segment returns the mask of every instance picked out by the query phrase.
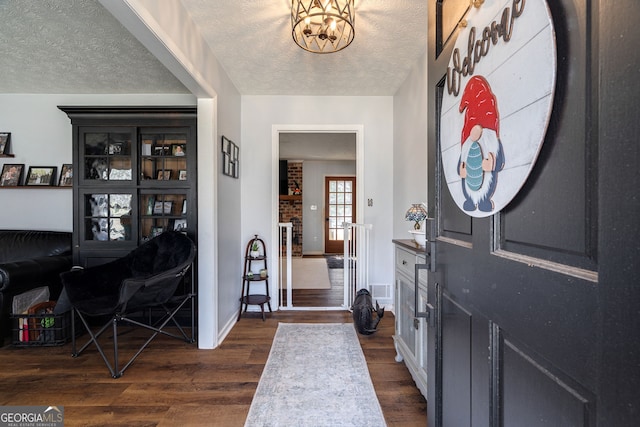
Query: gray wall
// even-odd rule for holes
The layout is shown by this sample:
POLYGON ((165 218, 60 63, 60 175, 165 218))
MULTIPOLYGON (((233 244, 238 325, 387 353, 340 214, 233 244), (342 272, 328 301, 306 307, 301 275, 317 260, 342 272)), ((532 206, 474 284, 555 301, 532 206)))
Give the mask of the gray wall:
MULTIPOLYGON (((394 134, 393 179, 393 238, 408 239, 412 238, 408 230, 413 230, 413 223, 405 221, 405 214, 411 204, 424 202, 428 201, 427 194, 428 177, 426 168, 427 162, 427 127, 428 109, 426 79, 426 68, 427 58, 426 54, 413 66, 409 75, 394 97, 394 134)), ((434 206, 428 206, 429 215, 433 216, 434 206)))
MULTIPOLYGON (((303 255, 318 254, 322 254, 324 250, 324 181, 326 176, 356 176, 356 161, 313 161, 305 160, 303 164, 303 255), (316 206, 318 210, 311 210, 312 205, 316 206)), ((355 207, 358 209, 362 207, 355 207)))

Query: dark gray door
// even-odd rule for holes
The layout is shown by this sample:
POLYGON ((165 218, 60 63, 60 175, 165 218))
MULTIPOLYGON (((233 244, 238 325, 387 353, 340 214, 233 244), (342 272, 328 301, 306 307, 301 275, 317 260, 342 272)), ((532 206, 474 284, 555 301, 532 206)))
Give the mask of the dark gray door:
MULTIPOLYGON (((556 0, 548 2, 556 34, 557 78, 551 120, 537 161, 519 194, 500 213, 484 218, 469 217, 455 204, 443 176, 439 145, 441 141, 440 106, 447 87, 445 77, 461 19, 470 7, 468 0, 429 0, 429 8, 429 194, 435 210, 435 271, 429 273, 429 301, 433 304, 428 347, 428 426, 631 426, 640 418, 639 393, 640 270, 639 123, 640 70, 638 57, 640 3, 635 0, 616 1, 556 0)), ((524 4, 526 0, 504 1, 506 7, 524 4)))

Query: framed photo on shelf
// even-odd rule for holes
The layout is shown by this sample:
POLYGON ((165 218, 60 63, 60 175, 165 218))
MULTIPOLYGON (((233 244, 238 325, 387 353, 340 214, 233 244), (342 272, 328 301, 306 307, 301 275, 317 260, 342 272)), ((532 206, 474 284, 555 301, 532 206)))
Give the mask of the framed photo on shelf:
POLYGON ((186 231, 187 229, 187 220, 185 219, 177 219, 174 221, 173 230, 176 231, 186 231))
POLYGON ((0 155, 5 154, 9 154, 9 150, 10 140, 11 133, 5 132, 0 132, 0 155))
POLYGON ((163 233, 164 232, 164 228, 161 226, 152 226, 151 229, 151 236, 152 238, 157 236, 163 233))
POLYGON ((0 186, 7 187, 19 186, 22 180, 24 169, 25 164, 4 164, 0 176, 0 186))
POLYGON ((160 200, 154 202, 153 213, 155 215, 161 215, 163 212, 163 202, 160 200))
POLYGON ((168 169, 164 170, 159 170, 157 176, 157 180, 170 180, 172 171, 168 169))
POLYGON ((184 144, 173 144, 171 147, 171 154, 174 156, 185 156, 186 154, 186 145, 184 144))
POLYGON ((184 215, 186 215, 187 211, 187 198, 183 199, 181 214, 184 215))
POLYGON ((170 153, 170 149, 171 147, 167 145, 157 145, 153 147, 153 154, 157 156, 168 156, 170 153))
POLYGON ((73 184, 73 164, 63 164, 60 174, 58 186, 63 187, 71 187, 73 184))
POLYGON ((182 181, 188 180, 187 179, 187 170, 185 169, 183 170, 179 170, 178 179, 182 181))
POLYGON ((153 214, 156 215, 164 214, 166 215, 171 214, 173 206, 173 202, 171 201, 164 201, 158 200, 154 202, 153 214))
POLYGON ((224 136, 222 136, 222 158, 223 162, 222 167, 223 174, 234 178, 238 178, 239 174, 239 147, 235 143, 224 136))
POLYGON ((53 166, 52 167, 46 166, 30 166, 28 172, 25 184, 27 186, 52 186, 54 182, 55 176, 57 171, 57 167, 53 166))
POLYGON ((113 155, 118 155, 123 154, 124 149, 123 151, 124 143, 122 142, 110 142, 108 146, 108 154, 113 155))

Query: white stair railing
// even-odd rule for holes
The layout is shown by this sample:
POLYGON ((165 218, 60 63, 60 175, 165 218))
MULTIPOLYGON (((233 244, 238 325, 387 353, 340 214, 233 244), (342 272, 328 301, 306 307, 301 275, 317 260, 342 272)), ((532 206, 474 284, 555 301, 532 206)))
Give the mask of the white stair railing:
POLYGON ((344 223, 344 300, 347 308, 350 309, 353 303, 357 290, 364 288, 369 290, 369 271, 370 249, 370 232, 372 228, 372 224, 344 223))
POLYGON ((289 223, 279 223, 279 270, 278 280, 279 294, 279 304, 280 308, 292 308, 292 233, 293 225, 290 221, 289 223), (283 300, 284 292, 286 292, 286 306, 283 306, 283 300), (283 248, 285 253, 283 255, 283 248))

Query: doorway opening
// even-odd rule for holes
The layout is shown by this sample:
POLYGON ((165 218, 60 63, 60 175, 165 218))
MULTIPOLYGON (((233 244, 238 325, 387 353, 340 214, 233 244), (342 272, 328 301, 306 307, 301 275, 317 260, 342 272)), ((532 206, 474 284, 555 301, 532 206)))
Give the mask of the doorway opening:
MULTIPOLYGON (((277 221, 274 225, 274 260, 280 258, 278 223, 290 223, 292 252, 292 294, 280 293, 281 282, 286 284, 286 264, 277 263, 275 275, 279 278, 274 282, 272 295, 279 295, 278 307, 296 310, 325 310, 346 309, 342 263, 342 247, 338 250, 325 248, 326 226, 329 217, 325 213, 326 203, 325 178, 329 176, 347 177, 353 186, 352 205, 358 205, 356 198, 361 198, 363 193, 357 190, 362 181, 357 178, 363 174, 363 151, 362 126, 274 126, 272 138, 274 179, 273 183, 274 217, 277 221), (287 300, 291 294, 291 305, 287 300), (285 180, 284 171, 288 174, 285 180)), ((361 213, 354 209, 351 223, 361 219, 361 213)), ((337 221, 337 209, 332 219, 337 221)))

